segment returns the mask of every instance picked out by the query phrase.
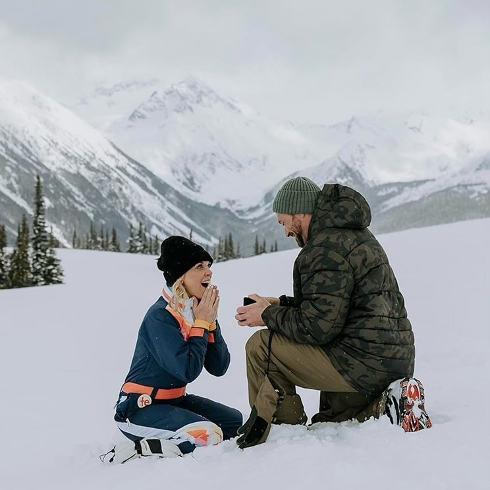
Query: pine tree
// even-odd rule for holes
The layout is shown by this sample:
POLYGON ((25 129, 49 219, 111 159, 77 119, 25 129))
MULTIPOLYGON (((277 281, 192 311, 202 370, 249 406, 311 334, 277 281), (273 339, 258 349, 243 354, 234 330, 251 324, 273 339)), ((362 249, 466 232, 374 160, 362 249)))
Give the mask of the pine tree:
POLYGON ((144 242, 145 236, 145 232, 144 227, 141 221, 139 223, 138 231, 135 238, 134 243, 134 253, 145 253, 145 246, 144 242))
POLYGON ((231 231, 225 240, 225 251, 226 259, 228 260, 237 258, 236 257, 232 234, 231 231))
POLYGON ((8 276, 8 287, 13 288, 32 286, 32 275, 29 254, 29 228, 27 222, 26 214, 23 214, 21 224, 18 225, 18 230, 16 243, 15 247, 10 256, 10 260, 8 276))
POLYGON ((38 286, 46 284, 45 274, 47 257, 47 251, 49 244, 49 237, 46 229, 45 214, 45 208, 42 190, 41 177, 37 175, 35 187, 34 200, 34 209, 32 229, 32 259, 31 263, 32 277, 32 284, 38 286))
POLYGON ((146 227, 142 224, 140 224, 141 228, 141 245, 142 243, 141 249, 141 253, 146 254, 150 252, 146 230, 146 227))
POLYGON ((86 244, 85 248, 91 250, 95 250, 97 246, 97 240, 98 242, 97 234, 94 223, 91 219, 90 225, 90 229, 88 235, 87 234, 86 244))
POLYGON ((154 248, 152 252, 153 255, 160 255, 160 240, 158 236, 156 235, 155 234, 154 241, 154 248))
POLYGON ((221 262, 225 260, 225 251, 224 242, 222 238, 220 236, 219 239, 217 250, 217 253, 216 262, 221 262))
POLYGON ((135 241, 134 230, 132 224, 130 224, 129 236, 127 241, 128 243, 128 247, 127 252, 130 253, 136 253, 136 245, 135 241))
POLYGON ((7 247, 7 243, 6 230, 5 225, 1 224, 0 227, 0 289, 7 287, 8 269, 8 263, 7 256, 5 248, 7 247))
POLYGON ((111 240, 109 246, 109 250, 115 252, 120 252, 120 246, 117 234, 115 227, 112 227, 111 240))
POLYGON ((52 229, 49 235, 49 239, 47 251, 46 262, 46 267, 44 275, 45 280, 45 284, 63 284, 63 272, 60 260, 56 257, 55 246, 57 245, 57 241, 52 233, 52 229))
POLYGON ((102 224, 100 226, 99 233, 97 239, 97 250, 105 250, 104 246, 105 244, 105 237, 104 228, 102 224))
POLYGON ((254 249, 254 255, 259 255, 261 253, 260 250, 260 248, 258 236, 257 234, 255 238, 254 249))

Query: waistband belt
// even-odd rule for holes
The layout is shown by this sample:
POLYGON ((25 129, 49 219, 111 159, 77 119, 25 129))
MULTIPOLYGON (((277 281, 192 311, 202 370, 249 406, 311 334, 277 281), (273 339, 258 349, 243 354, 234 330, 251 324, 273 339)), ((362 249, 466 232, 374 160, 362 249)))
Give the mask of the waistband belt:
POLYGON ((161 400, 165 400, 177 398, 182 396, 185 394, 186 388, 185 387, 173 388, 169 389, 161 388, 156 388, 139 384, 132 382, 126 382, 121 389, 124 392, 128 394, 133 393, 150 395, 152 399, 161 400))

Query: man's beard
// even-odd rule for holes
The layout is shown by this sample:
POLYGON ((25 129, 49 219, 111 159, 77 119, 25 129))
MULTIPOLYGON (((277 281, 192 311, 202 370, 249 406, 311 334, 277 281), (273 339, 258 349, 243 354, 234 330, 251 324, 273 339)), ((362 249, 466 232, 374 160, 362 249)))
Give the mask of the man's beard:
POLYGON ((301 234, 295 234, 295 239, 299 247, 302 248, 305 246, 305 242, 301 234))
POLYGON ((304 247, 306 243, 302 235, 302 229, 300 224, 296 222, 293 221, 291 229, 294 235, 294 237, 299 247, 302 248, 304 247))

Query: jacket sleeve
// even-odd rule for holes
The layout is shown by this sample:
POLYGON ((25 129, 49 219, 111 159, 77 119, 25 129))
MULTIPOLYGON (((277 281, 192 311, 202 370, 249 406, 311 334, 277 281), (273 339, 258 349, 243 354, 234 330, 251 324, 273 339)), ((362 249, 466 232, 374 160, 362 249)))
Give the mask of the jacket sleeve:
POLYGON ((315 247, 304 254, 300 254, 295 263, 294 277, 295 285, 295 306, 269 306, 263 311, 262 318, 269 329, 278 332, 299 343, 322 345, 331 342, 340 332, 343 328, 346 320, 354 282, 353 274, 349 264, 339 255, 322 247, 315 247))
POLYGON ((207 371, 214 376, 221 376, 225 374, 230 364, 230 354, 226 343, 221 333, 221 329, 218 321, 216 321, 216 329, 212 332, 209 333, 209 338, 204 365, 207 371))
POLYGON ((147 316, 140 332, 151 354, 160 367, 185 383, 189 383, 196 379, 203 369, 208 341, 208 331, 201 328, 193 328, 187 342, 182 335, 178 323, 166 310, 156 310, 147 316))

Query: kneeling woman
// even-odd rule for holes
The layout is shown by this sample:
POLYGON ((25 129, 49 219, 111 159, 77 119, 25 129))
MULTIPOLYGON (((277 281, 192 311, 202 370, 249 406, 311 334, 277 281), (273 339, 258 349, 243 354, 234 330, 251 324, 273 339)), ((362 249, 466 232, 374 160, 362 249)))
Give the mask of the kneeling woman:
POLYGON ((163 240, 157 266, 163 273, 166 282, 161 295, 146 313, 139 331, 132 363, 121 390, 116 408, 115 419, 118 427, 125 436, 136 443, 126 447, 116 447, 103 459, 112 462, 123 462, 134 457, 150 455, 169 456, 192 452, 198 446, 213 445, 236 436, 238 427, 242 425, 242 414, 237 410, 200 396, 186 393, 186 385, 196 379, 204 368, 215 377, 224 375, 230 363, 230 355, 216 318, 219 304, 219 291, 211 282, 211 273, 212 258, 204 248, 183 237, 173 236, 163 240))

